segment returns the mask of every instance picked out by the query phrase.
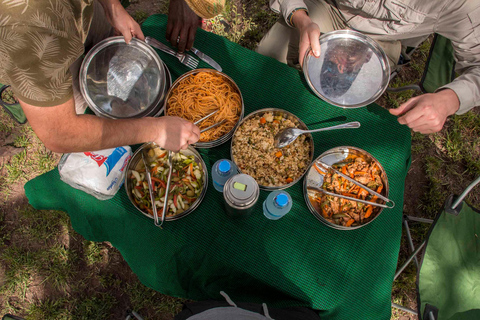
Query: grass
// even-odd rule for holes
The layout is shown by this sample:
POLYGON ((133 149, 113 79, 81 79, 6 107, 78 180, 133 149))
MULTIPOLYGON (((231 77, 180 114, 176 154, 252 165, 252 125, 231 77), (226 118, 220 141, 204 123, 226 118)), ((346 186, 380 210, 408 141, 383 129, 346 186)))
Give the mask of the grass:
MULTIPOLYGON (((20 126, 14 123, 4 111, 0 109, 0 139, 13 151, 11 156, 4 156, 0 164, 0 315, 8 312, 32 319, 123 319, 127 309, 136 310, 148 319, 172 319, 174 314, 179 311, 184 300, 163 295, 142 285, 126 264, 118 251, 109 244, 88 241, 74 231, 67 213, 55 211, 37 211, 24 202, 23 186, 25 182, 55 167, 60 156, 47 150, 39 140, 28 125, 20 126)), ((433 218, 442 205, 448 194, 461 192, 480 172, 480 112, 474 111, 464 115, 452 117, 440 133, 429 135, 412 133, 412 165, 416 170, 414 191, 406 196, 417 197, 417 201, 405 209, 406 213, 429 218, 433 218)), ((230 0, 221 16, 207 21, 207 25, 215 32, 250 49, 254 48, 268 29, 274 24, 279 16, 268 10, 268 0, 230 0)), ((430 38, 417 49, 409 66, 401 70, 392 85, 396 87, 419 82, 431 42, 430 38)), ((412 307, 416 304, 415 282, 416 268, 411 264, 393 285, 392 301, 412 307)), ((396 94, 391 93, 385 94, 380 104, 388 108, 397 107, 418 93, 409 91, 396 94)), ((133 0, 130 8, 132 16, 141 23, 152 12, 141 5, 147 1, 133 0)), ((411 232, 415 244, 421 243, 429 227, 418 223, 411 223, 411 232)), ((405 237, 403 237, 399 259, 399 265, 407 259, 409 252, 405 237)), ((478 186, 467 199, 472 205, 480 207, 480 194, 478 186)), ((398 319, 403 316, 416 319, 403 312, 393 309, 391 319, 398 319)), ((154 10, 167 13, 168 1, 161 1, 154 10)))

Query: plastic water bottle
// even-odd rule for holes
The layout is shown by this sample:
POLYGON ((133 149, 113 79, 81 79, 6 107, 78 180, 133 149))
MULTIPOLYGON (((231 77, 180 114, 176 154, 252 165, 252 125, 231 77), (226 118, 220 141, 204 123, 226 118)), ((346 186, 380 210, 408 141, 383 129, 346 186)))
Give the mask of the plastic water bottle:
POLYGON ((227 180, 234 175, 239 174, 236 166, 232 161, 225 159, 220 159, 213 165, 212 170, 212 178, 214 187, 218 192, 223 192, 224 186, 227 180))
POLYGON ((263 211, 266 218, 273 220, 278 220, 289 212, 292 206, 293 202, 291 196, 285 191, 280 190, 278 191, 274 191, 270 193, 266 199, 263 204, 263 211))

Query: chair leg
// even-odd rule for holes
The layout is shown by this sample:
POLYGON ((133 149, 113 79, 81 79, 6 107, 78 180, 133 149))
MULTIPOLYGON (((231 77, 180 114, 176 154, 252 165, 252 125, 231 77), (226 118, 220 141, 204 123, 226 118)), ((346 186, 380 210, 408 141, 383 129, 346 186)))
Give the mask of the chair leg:
MULTIPOLYGON (((409 245, 410 249, 410 253, 413 253, 415 249, 414 246, 411 235, 410 230, 408 223, 408 221, 405 217, 403 220, 403 222, 405 227, 407 238, 409 245)), ((419 268, 419 264, 417 256, 415 256, 414 259, 415 259, 415 263, 417 267, 417 269, 419 268)))
POLYGON ((418 316, 418 312, 414 310, 400 305, 392 302, 392 307, 399 309, 403 311, 411 313, 418 316))

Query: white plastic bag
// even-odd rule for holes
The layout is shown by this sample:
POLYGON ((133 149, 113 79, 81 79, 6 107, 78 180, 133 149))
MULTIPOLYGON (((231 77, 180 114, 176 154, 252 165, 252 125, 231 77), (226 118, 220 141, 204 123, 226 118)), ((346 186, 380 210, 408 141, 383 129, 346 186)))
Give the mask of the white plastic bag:
POLYGON ((84 152, 64 154, 61 159, 58 167, 61 179, 63 181, 71 186, 94 196, 100 200, 106 200, 113 197, 123 184, 124 180, 125 170, 132 154, 130 146, 124 146, 113 149, 108 149, 92 152, 84 152))

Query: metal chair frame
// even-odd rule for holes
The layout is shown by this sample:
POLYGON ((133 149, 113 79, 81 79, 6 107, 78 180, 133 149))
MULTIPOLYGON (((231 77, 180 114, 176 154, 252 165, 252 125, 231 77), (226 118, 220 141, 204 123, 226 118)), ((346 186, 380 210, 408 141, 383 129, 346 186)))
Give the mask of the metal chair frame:
MULTIPOLYGON (((394 278, 394 282, 399 276, 412 261, 414 261, 418 271, 420 265, 417 256, 425 246, 427 239, 423 240, 421 244, 416 248, 415 247, 412 240, 410 229, 408 222, 411 221, 432 224, 434 220, 410 216, 405 215, 403 218, 403 224, 405 228, 409 249, 411 254, 404 264, 398 268, 396 272, 394 278)), ((463 191, 461 195, 456 198, 452 203, 450 210, 456 210, 465 198, 471 191, 476 185, 480 183, 480 176, 475 180, 463 191)), ((392 302, 392 307, 418 316, 419 315, 417 311, 398 304, 392 302)), ((429 320, 436 320, 432 312, 428 312, 429 320)))

